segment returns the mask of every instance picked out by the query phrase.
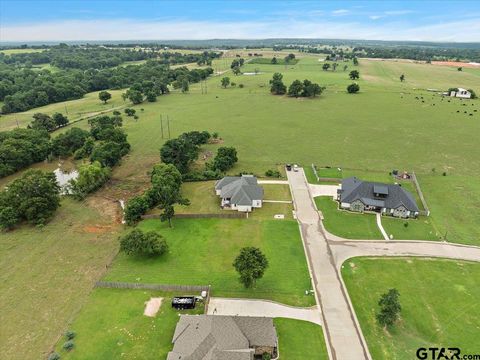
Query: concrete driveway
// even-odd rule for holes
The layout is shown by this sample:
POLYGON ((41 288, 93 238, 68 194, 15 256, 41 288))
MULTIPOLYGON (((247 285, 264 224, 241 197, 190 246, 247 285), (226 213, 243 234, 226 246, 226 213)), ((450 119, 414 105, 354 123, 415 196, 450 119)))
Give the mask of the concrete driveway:
POLYGON ((330 196, 336 199, 337 195, 337 190, 341 187, 338 185, 315 185, 309 184, 310 192, 312 196, 312 197, 323 196, 330 196))
POLYGON ((209 315, 249 316, 256 317, 271 317, 273 318, 280 317, 306 321, 321 325, 321 316, 318 306, 307 308, 294 307, 266 300, 245 299, 223 298, 218 298, 212 297, 209 302, 208 311, 209 315))

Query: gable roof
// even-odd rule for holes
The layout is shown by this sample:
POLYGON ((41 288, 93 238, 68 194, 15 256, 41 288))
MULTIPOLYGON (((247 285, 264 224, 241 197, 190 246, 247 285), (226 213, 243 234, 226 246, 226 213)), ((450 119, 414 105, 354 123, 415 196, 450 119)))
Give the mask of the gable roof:
POLYGON ((351 203, 356 200, 362 201, 365 205, 369 205, 383 207, 390 209, 395 209, 403 205, 408 211, 418 212, 419 209, 412 194, 404 189, 400 185, 392 184, 387 184, 363 181, 355 177, 353 177, 342 180, 341 190, 339 190, 340 201, 346 203, 351 203), (379 193, 386 196, 379 198, 375 196, 375 193, 379 193))
POLYGON ((240 177, 226 177, 218 181, 215 186, 215 190, 220 190, 220 196, 223 198, 230 198, 232 203, 239 205, 251 205, 254 200, 263 200, 263 188, 257 185, 257 178, 250 175, 243 175, 240 177))
POLYGON ((174 345, 173 350, 168 355, 166 360, 253 360, 253 346, 277 346, 277 335, 271 318, 227 316, 205 315, 181 315, 172 341, 174 345))

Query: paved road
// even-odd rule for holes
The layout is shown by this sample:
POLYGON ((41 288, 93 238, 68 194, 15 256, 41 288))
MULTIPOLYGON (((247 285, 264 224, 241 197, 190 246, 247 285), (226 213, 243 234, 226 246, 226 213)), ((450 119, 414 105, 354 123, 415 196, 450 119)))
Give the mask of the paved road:
POLYGON ((209 300, 208 315, 250 316, 261 317, 281 317, 307 321, 320 325, 321 325, 321 314, 317 306, 307 308, 293 307, 270 301, 265 300, 245 299, 219 298, 213 297, 209 300))
POLYGON ((436 257, 480 262, 480 247, 461 245, 441 242, 419 241, 410 241, 406 240, 398 241, 346 241, 340 242, 329 242, 337 268, 339 269, 345 260, 353 257, 362 256, 398 256, 436 257))
POLYGON ((354 312, 350 310, 350 305, 332 257, 329 245, 321 230, 319 215, 314 206, 302 168, 297 172, 287 172, 294 201, 297 219, 299 222, 312 277, 322 313, 325 334, 330 357, 334 359, 357 360, 370 359, 368 349, 364 343, 363 336, 356 322, 354 312))
POLYGON ((319 192, 315 191, 312 195, 312 188, 308 185, 302 169, 297 172, 287 172, 294 201, 297 218, 299 223, 311 274, 322 314, 322 319, 327 346, 330 358, 334 360, 372 359, 362 333, 340 273, 341 265, 349 258, 360 256, 403 256, 436 257, 480 262, 480 247, 439 242, 421 241, 348 240, 328 233, 323 226, 320 212, 316 210, 312 196, 319 192))

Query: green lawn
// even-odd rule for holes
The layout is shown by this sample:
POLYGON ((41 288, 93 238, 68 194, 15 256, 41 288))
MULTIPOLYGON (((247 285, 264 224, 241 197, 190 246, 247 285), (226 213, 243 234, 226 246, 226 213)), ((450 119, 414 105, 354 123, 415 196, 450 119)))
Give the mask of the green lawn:
POLYGON ((288 201, 292 200, 289 185, 273 184, 262 184, 260 185, 264 190, 264 199, 267 200, 275 200, 288 201))
POLYGON ((277 64, 272 64, 272 58, 254 58, 249 61, 249 64, 253 64, 272 65, 295 65, 298 61, 298 59, 294 59, 290 61, 287 63, 283 57, 279 56, 275 56, 277 60, 277 64))
POLYGON ((442 239, 440 234, 433 228, 430 217, 421 216, 417 219, 406 220, 383 216, 382 219, 382 225, 389 236, 393 234, 393 239, 404 240, 432 240, 437 241, 442 239))
POLYGON ((0 310, 1 326, 0 346, 2 358, 15 359, 41 359, 50 346, 56 341, 58 335, 64 331, 66 324, 85 302, 94 283, 106 271, 106 265, 115 254, 117 247, 116 237, 120 229, 108 215, 109 205, 103 204, 101 213, 86 203, 64 199, 54 219, 42 229, 28 226, 9 232, 0 234, 0 310))
POLYGON ((307 355, 318 360, 328 360, 328 355, 321 326, 308 322, 282 318, 275 318, 274 323, 276 328, 279 341, 279 348, 280 360, 304 360, 307 355))
POLYGON ((424 259, 389 259, 355 258, 346 262, 342 269, 342 274, 371 353, 374 359, 410 360, 415 358, 415 352, 420 347, 460 347, 463 354, 469 353, 476 354, 480 353, 480 327, 480 313, 478 309, 480 268, 479 264, 459 261, 424 259), (392 330, 385 330, 376 323, 375 315, 378 310, 377 303, 381 294, 386 292, 391 288, 396 288, 400 294, 400 301, 402 308, 401 319, 392 330))
POLYGON ((335 235, 349 239, 383 239, 380 231, 378 228, 374 214, 357 214, 345 211, 338 210, 338 203, 330 197, 321 196, 314 199, 318 209, 323 213, 324 220, 323 222, 326 230, 335 235))
POLYGON ((154 230, 165 236, 169 246, 169 252, 162 257, 149 259, 128 256, 122 253, 118 255, 104 279, 110 281, 120 281, 150 283, 171 284, 212 285, 214 296, 261 298, 269 299, 292 305, 305 306, 315 304, 315 297, 304 295, 305 290, 310 289, 311 285, 297 223, 292 220, 270 220, 260 221, 253 219, 177 219, 173 222, 174 228, 170 229, 167 224, 156 220, 147 220, 140 223, 139 227, 144 230, 154 230), (238 280, 238 276, 232 265, 241 248, 247 246, 257 246, 264 252, 270 264, 263 278, 258 281, 255 289, 245 289, 238 280))
POLYGON ((87 304, 83 307, 78 316, 68 328, 76 333, 74 340, 75 346, 74 350, 67 352, 61 348, 66 339, 61 338, 56 347, 56 350, 64 360, 86 359, 165 359, 172 347, 171 343, 179 314, 203 314, 203 305, 197 306, 195 310, 179 311, 172 309, 171 304, 172 294, 155 291, 145 290, 113 289, 95 289, 92 293, 87 304), (148 317, 143 315, 145 304, 151 297, 162 297, 163 301, 159 311, 155 317, 148 317))

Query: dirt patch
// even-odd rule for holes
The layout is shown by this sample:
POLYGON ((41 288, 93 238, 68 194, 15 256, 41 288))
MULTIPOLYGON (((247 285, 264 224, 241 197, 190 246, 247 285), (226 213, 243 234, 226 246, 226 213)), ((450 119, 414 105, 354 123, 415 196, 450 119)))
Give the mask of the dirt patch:
POLYGON ((157 298, 150 298, 150 300, 145 303, 144 315, 150 317, 155 317, 160 308, 161 304, 162 304, 163 298, 159 297, 157 298))
POLYGON ((447 66, 460 67, 471 68, 475 68, 480 69, 480 64, 470 63, 457 62, 449 61, 432 61, 432 65, 447 66))
MULTIPOLYGON (((98 196, 93 196, 89 197, 86 201, 88 206, 94 209, 99 213, 103 215, 104 218, 110 222, 120 224, 122 220, 122 211, 119 203, 117 200, 97 195, 98 196)), ((105 226, 99 226, 103 228, 105 226)))
POLYGON ((90 226, 85 226, 83 229, 85 232, 90 233, 100 234, 108 232, 113 228, 110 226, 92 225, 90 226))

